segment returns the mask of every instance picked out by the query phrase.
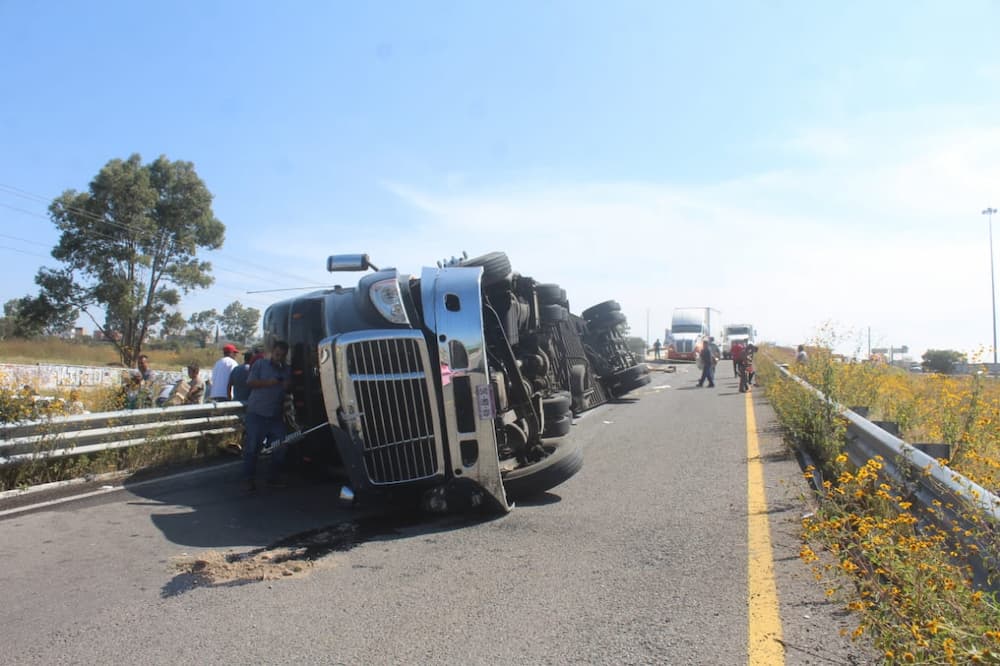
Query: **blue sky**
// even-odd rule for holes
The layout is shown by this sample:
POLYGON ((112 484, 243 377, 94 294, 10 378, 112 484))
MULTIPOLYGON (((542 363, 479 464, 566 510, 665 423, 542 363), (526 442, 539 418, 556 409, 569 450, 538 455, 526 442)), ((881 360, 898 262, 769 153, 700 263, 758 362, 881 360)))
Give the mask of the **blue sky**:
POLYGON ((45 206, 64 189, 83 190, 106 161, 134 154, 192 161, 215 197, 214 210, 227 227, 225 247, 210 254, 217 284, 182 301, 184 315, 236 301, 262 309, 283 294, 246 294, 247 290, 352 282, 352 276, 324 273, 326 255, 368 251, 374 262, 415 273, 442 257, 505 250, 519 271, 566 287, 574 311, 610 297, 622 302, 635 334, 661 337, 673 307, 710 304, 730 320, 753 321, 764 338, 790 344, 811 339, 830 321, 842 349, 872 344, 971 350, 992 344, 986 206, 1000 207, 1000 4, 981 2, 530 3, 253 3, 20 3, 0 0, 0 253, 4 261, 1 302, 37 291, 32 279, 58 238, 45 206))

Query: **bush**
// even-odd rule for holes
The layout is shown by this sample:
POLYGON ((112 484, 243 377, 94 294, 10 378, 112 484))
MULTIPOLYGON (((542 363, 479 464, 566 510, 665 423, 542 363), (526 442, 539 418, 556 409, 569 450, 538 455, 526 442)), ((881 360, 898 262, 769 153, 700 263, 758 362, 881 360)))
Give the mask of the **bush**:
MULTIPOLYGON (((880 474, 884 461, 876 457, 858 469, 851 466, 844 452, 844 421, 814 393, 780 374, 776 366, 762 358, 760 371, 767 393, 792 445, 809 451, 820 471, 820 505, 814 516, 803 519, 802 560, 812 565, 817 579, 826 582, 828 595, 842 600, 860 617, 854 638, 870 632, 889 663, 953 664, 1000 662, 1000 606, 995 595, 977 586, 966 562, 979 553, 970 537, 978 536, 989 542, 992 529, 968 517, 981 534, 945 532, 934 523, 941 506, 919 507, 913 505, 907 488, 897 487, 880 474), (813 548, 827 552, 823 558, 813 548)), ((998 468, 983 462, 982 456, 997 460, 999 386, 985 386, 979 377, 909 376, 885 367, 838 363, 820 350, 794 369, 811 384, 844 405, 869 407, 871 419, 898 420, 905 433, 925 432, 962 446, 963 473, 996 487, 998 468)), ((806 479, 814 480, 815 469, 806 468, 806 479)))

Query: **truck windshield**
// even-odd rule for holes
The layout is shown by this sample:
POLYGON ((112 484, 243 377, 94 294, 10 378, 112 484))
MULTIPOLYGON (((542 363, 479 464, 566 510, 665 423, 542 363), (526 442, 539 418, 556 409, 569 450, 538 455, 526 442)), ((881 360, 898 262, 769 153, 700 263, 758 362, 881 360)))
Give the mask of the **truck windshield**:
POLYGON ((746 327, 735 327, 733 328, 728 328, 727 331, 729 335, 749 335, 749 329, 746 327))
POLYGON ((702 327, 698 324, 676 324, 672 326, 672 333, 698 333, 702 332, 702 327))

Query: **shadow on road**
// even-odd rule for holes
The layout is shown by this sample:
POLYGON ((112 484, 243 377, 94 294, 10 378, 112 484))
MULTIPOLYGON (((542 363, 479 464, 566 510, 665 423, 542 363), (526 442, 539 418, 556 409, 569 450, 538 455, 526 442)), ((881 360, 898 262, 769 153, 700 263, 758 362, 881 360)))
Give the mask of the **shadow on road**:
MULTIPOLYGON (((394 529, 402 525, 441 525, 443 520, 480 521, 494 517, 490 514, 475 513, 442 516, 417 510, 415 504, 406 504, 402 509, 380 506, 367 509, 343 507, 338 500, 340 483, 333 481, 316 481, 294 478, 286 488, 269 488, 260 483, 256 492, 247 492, 243 487, 239 464, 217 467, 189 477, 124 485, 135 497, 127 503, 134 506, 154 507, 150 512, 150 521, 171 543, 194 548, 225 549, 267 548, 297 535, 311 534, 318 530, 329 530, 338 525, 378 520, 394 529)), ((357 534, 368 535, 374 528, 366 522, 357 534)))
POLYGON ((556 494, 550 492, 546 492, 539 495, 533 496, 529 498, 518 499, 516 502, 516 506, 534 507, 535 506, 544 506, 554 504, 562 501, 562 497, 556 494))
MULTIPOLYGON (((381 505, 367 510, 341 507, 338 503, 339 482, 294 479, 287 488, 261 488, 251 493, 243 489, 240 465, 228 464, 169 479, 125 482, 125 488, 136 497, 127 503, 132 506, 151 507, 149 519, 168 541, 194 550, 176 558, 170 563, 177 573, 161 587, 161 597, 173 597, 197 588, 230 587, 307 575, 313 570, 338 566, 344 561, 330 555, 346 552, 369 541, 407 539, 464 528, 498 518, 500 514, 480 512, 437 514, 421 511, 416 504, 394 507, 381 505)), ((558 495, 545 495, 539 501, 559 501, 558 495)))
POLYGON ((161 598, 174 597, 196 588, 231 587, 306 575, 312 570, 337 566, 341 561, 327 556, 348 551, 366 542, 416 538, 463 528, 491 520, 496 516, 472 515, 451 515, 434 518, 418 511, 353 515, 348 519, 295 533, 258 548, 243 551, 223 553, 211 551, 176 560, 173 565, 179 572, 161 588, 161 598))

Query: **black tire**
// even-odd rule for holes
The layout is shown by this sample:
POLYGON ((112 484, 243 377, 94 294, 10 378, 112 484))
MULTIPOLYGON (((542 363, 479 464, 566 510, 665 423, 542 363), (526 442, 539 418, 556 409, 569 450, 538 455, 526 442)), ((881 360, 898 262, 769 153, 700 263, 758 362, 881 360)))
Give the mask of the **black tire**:
POLYGON ((620 397, 651 382, 651 377, 645 364, 638 364, 612 375, 609 382, 612 394, 616 397, 620 397))
POLYGON ((572 397, 569 391, 558 391, 551 396, 543 399, 542 403, 543 413, 546 419, 550 418, 555 418, 565 413, 571 407, 572 397))
POLYGON ((611 312, 588 322, 588 328, 593 331, 604 331, 627 322, 627 316, 620 312, 611 312))
POLYGON ((564 411, 563 413, 550 419, 548 416, 546 416, 544 429, 541 436, 544 438, 551 438, 562 437, 568 434, 571 428, 572 422, 572 413, 568 411, 564 411))
POLYGON ((588 321, 599 318, 604 315, 613 312, 617 312, 621 310, 621 308, 618 302, 613 300, 609 300, 601 303, 599 303, 586 309, 581 313, 581 317, 588 321))
POLYGON ((529 497, 540 494, 564 482, 576 474, 583 466, 582 448, 570 438, 560 442, 542 445, 550 454, 540 461, 511 470, 503 476, 503 483, 508 500, 529 497))
POLYGON ((615 384, 629 382, 639 378, 649 375, 648 367, 644 364, 638 364, 612 374, 611 381, 615 384))
POLYGON ((555 324, 563 322, 567 320, 569 315, 568 311, 562 306, 557 304, 541 305, 540 312, 540 321, 544 324, 555 324))
POLYGON ((484 286, 488 287, 506 280, 510 277, 512 271, 512 267, 508 256, 502 252, 491 252, 480 256, 462 261, 462 266, 482 266, 484 271, 482 281, 484 286))
POLYGON ((630 381, 621 383, 617 385, 612 389, 612 393, 616 398, 621 397, 643 386, 647 385, 651 382, 651 378, 648 374, 630 381))
POLYGON ((550 283, 541 283, 536 285, 536 291, 540 305, 559 304, 561 299, 565 298, 565 292, 558 284, 550 283))

